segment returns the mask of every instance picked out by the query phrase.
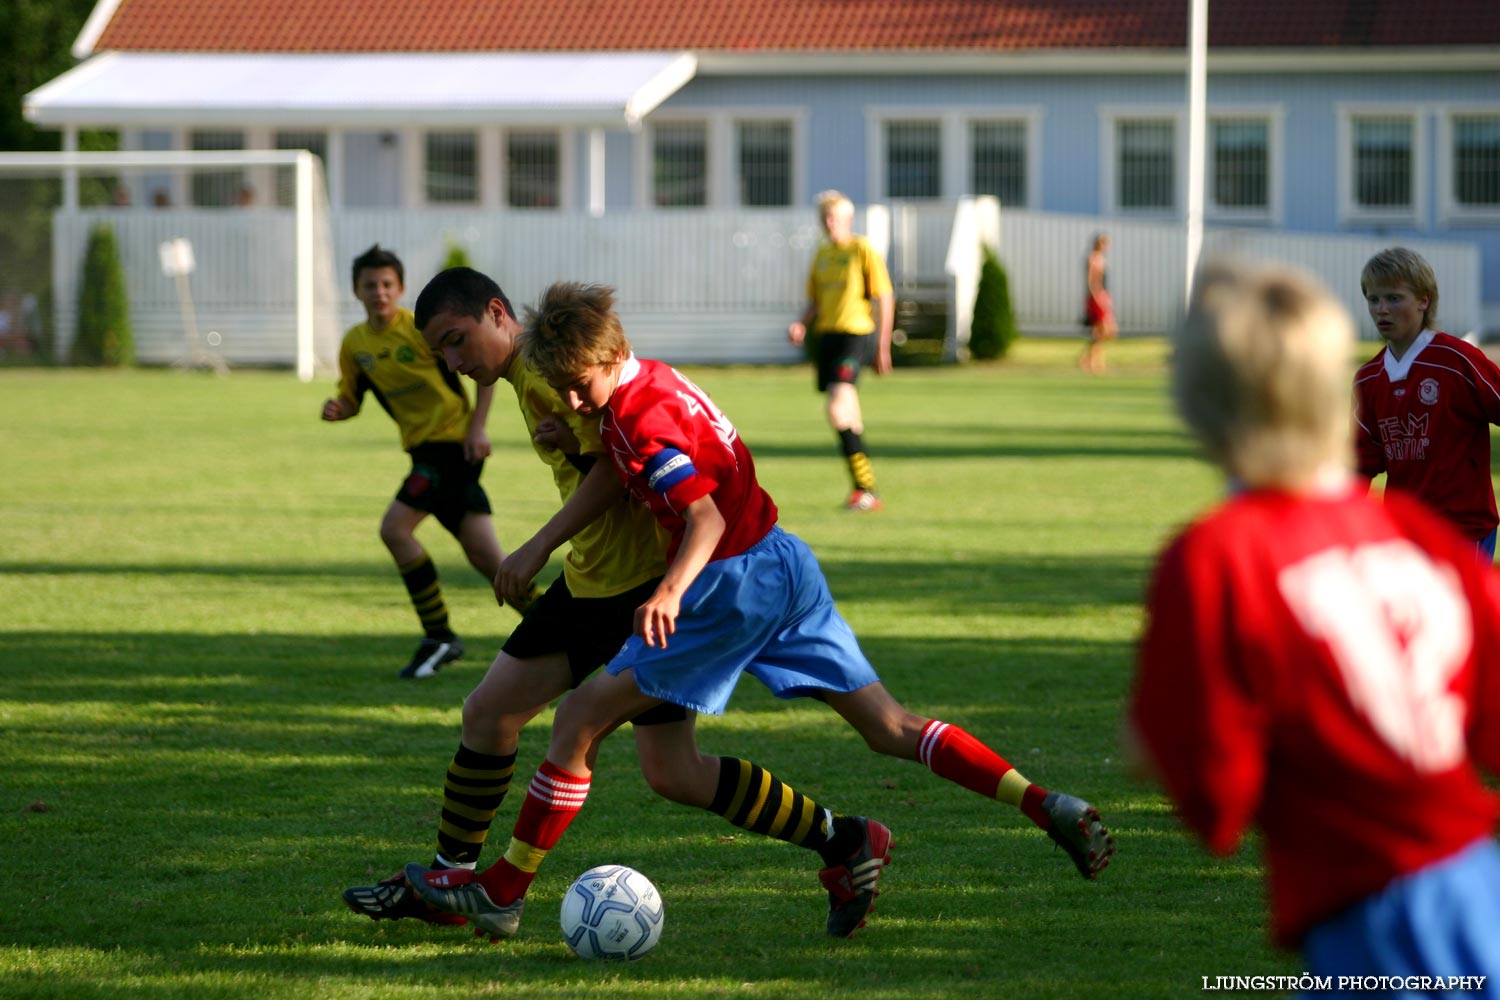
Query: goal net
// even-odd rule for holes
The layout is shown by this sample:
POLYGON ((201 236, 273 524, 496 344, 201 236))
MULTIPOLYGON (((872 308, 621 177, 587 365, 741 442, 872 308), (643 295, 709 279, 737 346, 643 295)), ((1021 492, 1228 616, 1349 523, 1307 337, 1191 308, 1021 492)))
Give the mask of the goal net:
POLYGON ((339 291, 321 162, 307 151, 218 151, 200 152, 0 153, 0 357, 32 356, 65 365, 91 310, 79 306, 98 289, 85 289, 83 276, 91 242, 112 242, 117 255, 138 363, 156 365, 289 367, 305 382, 335 364, 339 337, 339 291))

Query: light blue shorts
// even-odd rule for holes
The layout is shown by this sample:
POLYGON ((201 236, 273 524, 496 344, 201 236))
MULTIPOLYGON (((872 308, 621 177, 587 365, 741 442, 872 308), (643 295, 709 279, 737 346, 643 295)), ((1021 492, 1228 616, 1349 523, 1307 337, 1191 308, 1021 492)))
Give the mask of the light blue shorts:
POLYGON ((684 596, 674 632, 665 648, 649 646, 633 635, 606 668, 612 675, 633 669, 636 686, 645 694, 703 713, 722 714, 742 672, 751 674, 781 699, 805 696, 821 691, 847 693, 879 680, 846 622, 838 614, 815 556, 803 541, 777 527, 743 555, 708 563, 684 596))
MULTIPOLYGON (((1301 945, 1309 974, 1334 977, 1335 990, 1308 994, 1316 997, 1356 995, 1352 990, 1338 991, 1338 977, 1418 977, 1488 976, 1484 989, 1493 991, 1500 980, 1500 847, 1488 836, 1452 856, 1396 880, 1354 906, 1312 927, 1301 945)), ((1431 991, 1409 990, 1404 982, 1397 988, 1373 993, 1361 988, 1359 996, 1427 996, 1431 991)))

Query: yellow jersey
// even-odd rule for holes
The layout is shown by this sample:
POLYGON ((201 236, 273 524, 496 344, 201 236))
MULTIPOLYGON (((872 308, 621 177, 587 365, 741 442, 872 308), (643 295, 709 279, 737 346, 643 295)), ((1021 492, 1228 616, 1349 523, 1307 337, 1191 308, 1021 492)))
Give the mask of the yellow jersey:
MULTIPOLYGON (((623 494, 611 508, 572 538, 563 571, 569 590, 578 598, 613 597, 666 573, 668 537, 648 508, 623 494)), ((580 443, 581 456, 566 456, 561 450, 533 444, 538 455, 551 470, 561 500, 566 504, 595 460, 611 462, 600 439, 598 416, 584 416, 572 411, 535 369, 526 364, 518 352, 504 377, 513 387, 529 435, 533 438, 538 421, 550 416, 566 424, 580 443)))
POLYGON ((870 334, 876 331, 876 321, 871 308, 870 298, 892 294, 893 287, 884 261, 863 236, 855 236, 842 245, 824 239, 814 257, 808 278, 808 298, 817 307, 813 330, 818 333, 870 334))
POLYGON ((376 332, 367 321, 347 330, 340 346, 338 394, 361 407, 365 391, 370 391, 398 425, 402 446, 407 451, 418 445, 431 442, 463 442, 468 431, 473 407, 457 376, 436 358, 414 325, 413 313, 402 308, 389 326, 376 332))

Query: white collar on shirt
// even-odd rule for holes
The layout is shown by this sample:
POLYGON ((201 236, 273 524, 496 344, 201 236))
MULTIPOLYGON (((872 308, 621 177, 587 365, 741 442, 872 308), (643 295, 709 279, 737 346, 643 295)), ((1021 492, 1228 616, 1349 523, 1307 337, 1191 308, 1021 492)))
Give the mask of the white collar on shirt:
POLYGON ((632 352, 625 360, 622 364, 616 386, 625 384, 631 381, 639 374, 641 366, 640 363, 632 352))
POLYGON ((1407 376, 1412 365, 1419 354, 1435 337, 1435 331, 1428 329, 1424 329, 1413 342, 1401 359, 1397 360, 1387 347, 1384 363, 1385 371, 1390 381, 1401 381, 1407 376))

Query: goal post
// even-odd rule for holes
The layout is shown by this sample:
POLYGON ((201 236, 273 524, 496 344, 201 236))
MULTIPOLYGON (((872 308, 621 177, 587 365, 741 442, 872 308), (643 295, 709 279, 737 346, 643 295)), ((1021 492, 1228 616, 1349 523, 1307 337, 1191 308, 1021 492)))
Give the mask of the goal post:
POLYGON ((105 226, 117 244, 139 363, 290 367, 303 382, 335 364, 339 334, 339 287, 321 160, 306 150, 0 153, 0 283, 0 354, 40 353, 54 362, 67 363, 77 332, 84 255, 92 234, 105 226))

